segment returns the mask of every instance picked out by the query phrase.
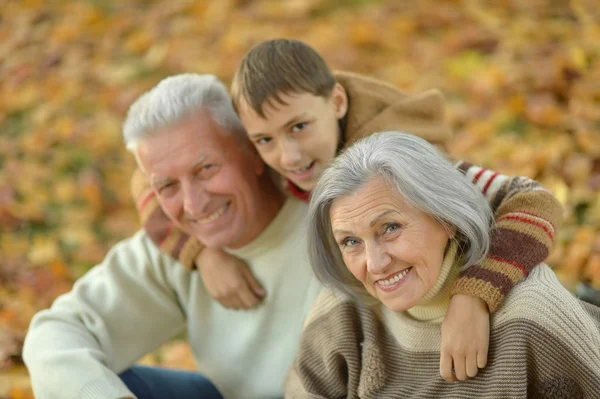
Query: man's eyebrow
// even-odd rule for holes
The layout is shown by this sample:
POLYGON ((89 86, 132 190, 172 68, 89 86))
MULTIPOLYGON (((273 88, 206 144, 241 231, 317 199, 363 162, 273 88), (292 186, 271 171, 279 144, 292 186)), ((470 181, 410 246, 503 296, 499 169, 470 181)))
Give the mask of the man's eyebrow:
MULTIPOLYGON (((191 164, 190 169, 194 169, 205 161, 209 154, 207 153, 203 153, 197 160, 191 164)), ((157 186, 167 181, 172 180, 172 178, 167 176, 166 177, 154 178, 152 180, 151 185, 153 186, 157 186)))
POLYGON ((151 184, 152 186, 156 186, 160 185, 165 182, 171 180, 171 178, 169 177, 163 177, 159 178, 153 178, 151 184))
POLYGON ((194 169, 196 167, 200 164, 203 163, 208 156, 208 153, 204 153, 194 162, 192 164, 190 168, 190 169, 194 169))

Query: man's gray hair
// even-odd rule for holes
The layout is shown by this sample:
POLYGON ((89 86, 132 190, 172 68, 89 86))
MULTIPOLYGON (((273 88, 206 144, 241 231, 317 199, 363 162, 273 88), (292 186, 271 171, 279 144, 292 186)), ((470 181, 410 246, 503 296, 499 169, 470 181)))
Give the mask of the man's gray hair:
POLYGON ((432 145, 420 138, 412 135, 392 131, 373 134, 355 143, 333 161, 332 165, 324 171, 311 195, 309 211, 308 243, 310 261, 316 275, 323 284, 362 300, 368 297, 363 286, 349 271, 343 261, 341 253, 332 232, 330 216, 330 208, 336 199, 350 195, 375 178, 382 178, 396 190, 407 204, 429 215, 448 228, 455 227, 464 269, 477 264, 485 258, 489 250, 492 212, 483 195, 432 145))
POLYGON ((129 151, 134 152, 140 140, 154 134, 158 130, 180 122, 193 113, 202 110, 208 112, 214 122, 229 132, 239 133, 243 138, 243 144, 247 141, 244 128, 233 108, 230 95, 221 81, 215 75, 181 74, 163 79, 153 88, 141 96, 129 109, 123 128, 123 134, 126 147, 129 151))

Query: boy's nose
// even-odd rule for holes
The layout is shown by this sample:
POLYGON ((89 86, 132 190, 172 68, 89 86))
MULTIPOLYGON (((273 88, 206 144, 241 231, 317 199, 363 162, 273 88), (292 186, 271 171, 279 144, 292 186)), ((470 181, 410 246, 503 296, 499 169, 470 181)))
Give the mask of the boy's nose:
POLYGON ((296 143, 290 142, 284 142, 281 146, 281 163, 284 168, 288 169, 292 169, 300 167, 300 163, 302 159, 302 155, 296 143))

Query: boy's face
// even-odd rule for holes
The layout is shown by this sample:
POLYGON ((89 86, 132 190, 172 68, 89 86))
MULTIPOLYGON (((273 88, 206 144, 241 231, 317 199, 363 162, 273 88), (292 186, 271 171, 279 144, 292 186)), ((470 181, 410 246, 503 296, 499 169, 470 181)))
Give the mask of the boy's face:
POLYGON ((341 133, 338 122, 347 112, 347 99, 345 91, 340 84, 336 84, 330 96, 326 98, 307 93, 280 94, 280 97, 285 104, 264 104, 265 119, 258 115, 245 101, 241 100, 239 108, 239 115, 248 133, 250 139, 265 162, 283 176, 305 191, 311 191, 315 186, 321 173, 336 155, 341 133))

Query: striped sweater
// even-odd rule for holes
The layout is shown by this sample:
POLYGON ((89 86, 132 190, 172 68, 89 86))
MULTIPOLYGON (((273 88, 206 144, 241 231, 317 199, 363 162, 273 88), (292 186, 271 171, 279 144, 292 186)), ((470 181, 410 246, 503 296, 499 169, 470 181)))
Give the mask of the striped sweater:
MULTIPOLYGON (((511 178, 461 161, 457 166, 473 184, 479 188, 491 205, 495 216, 496 224, 492 234, 492 245, 488 257, 479 265, 470 268, 457 280, 452 290, 452 294, 465 294, 482 298, 487 304, 490 312, 494 312, 502 302, 506 294, 520 281, 527 276, 533 267, 543 261, 548 255, 556 235, 556 226, 561 220, 562 208, 553 195, 534 181, 521 177, 511 178)), ((165 252, 178 259, 185 268, 194 268, 194 260, 203 247, 197 240, 176 229, 160 207, 154 193, 139 169, 132 178, 132 191, 144 228, 151 239, 165 252)))
POLYGON ((381 305, 368 307, 329 290, 323 292, 315 304, 305 326, 296 360, 286 379, 285 397, 291 399, 316 398, 458 398, 503 398, 594 399, 600 396, 600 309, 575 298, 562 286, 550 268, 542 264, 533 269, 528 279, 514 288, 491 319, 490 347, 487 367, 479 371, 478 376, 465 382, 447 383, 439 375, 441 322, 449 306, 451 286, 458 275, 458 268, 452 253, 448 251, 438 282, 419 304, 406 312, 395 313, 381 305))

